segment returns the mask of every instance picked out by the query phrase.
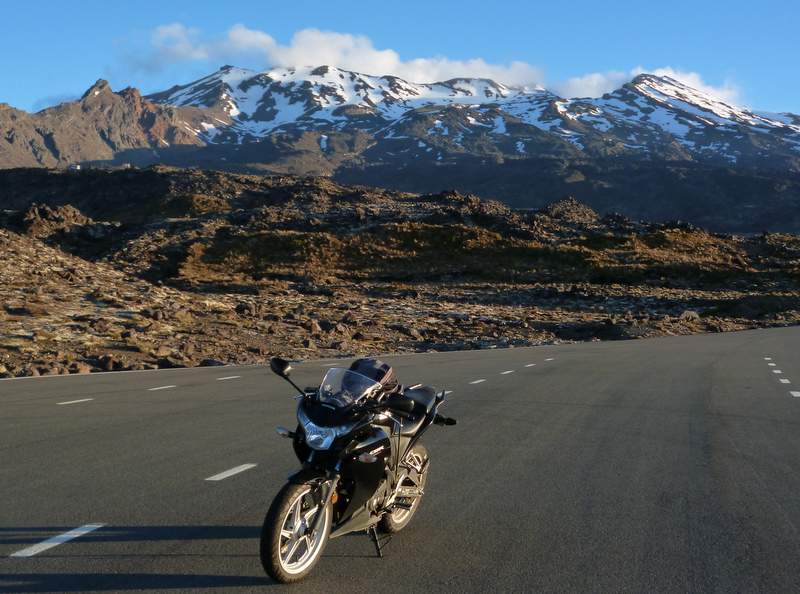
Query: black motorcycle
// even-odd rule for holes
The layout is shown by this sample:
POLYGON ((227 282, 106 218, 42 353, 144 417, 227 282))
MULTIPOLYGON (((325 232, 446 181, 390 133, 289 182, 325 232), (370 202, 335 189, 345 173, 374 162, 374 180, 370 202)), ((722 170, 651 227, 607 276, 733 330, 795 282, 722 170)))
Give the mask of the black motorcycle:
POLYGON ((273 358, 270 365, 273 372, 285 379, 300 393, 297 411, 298 426, 294 432, 279 426, 278 435, 292 439, 293 449, 304 467, 290 477, 271 504, 262 529, 260 547, 261 562, 268 575, 282 583, 296 582, 305 577, 317 563, 329 539, 358 531, 366 531, 373 540, 378 556, 382 556, 378 531, 391 536, 407 526, 420 504, 429 468, 428 452, 418 439, 431 424, 454 425, 455 420, 439 415, 437 411, 445 397, 444 391, 438 394, 430 387, 418 385, 405 388, 397 384, 392 368, 374 359, 359 359, 348 368, 332 368, 325 375, 319 388, 301 389, 289 378, 290 366, 284 359, 273 358))

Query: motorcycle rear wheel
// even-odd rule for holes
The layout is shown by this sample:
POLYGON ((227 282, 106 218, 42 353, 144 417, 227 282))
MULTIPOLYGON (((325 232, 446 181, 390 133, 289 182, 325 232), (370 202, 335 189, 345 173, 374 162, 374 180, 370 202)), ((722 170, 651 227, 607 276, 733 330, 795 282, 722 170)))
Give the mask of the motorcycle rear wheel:
MULTIPOLYGON (((427 479, 428 466, 428 452, 424 445, 418 443, 413 447, 404 460, 403 464, 408 466, 411 476, 405 480, 401 487, 417 487, 423 490, 427 479), (415 465, 423 465, 422 473, 417 472, 414 468, 415 465), (407 465, 407 461, 413 463, 407 465)), ((379 528, 382 532, 392 534, 397 533, 407 526, 416 512, 421 502, 422 496, 411 498, 397 498, 411 504, 411 509, 396 508, 392 511, 384 514, 379 522, 379 528)))
POLYGON ((261 533, 260 548, 260 559, 265 572, 272 578, 281 583, 293 583, 301 580, 309 574, 319 560, 327 543, 331 526, 332 512, 330 503, 325 509, 322 524, 318 530, 311 534, 311 526, 319 510, 314 501, 312 494, 314 487, 308 484, 295 484, 289 483, 284 486, 273 501, 265 518, 261 533))

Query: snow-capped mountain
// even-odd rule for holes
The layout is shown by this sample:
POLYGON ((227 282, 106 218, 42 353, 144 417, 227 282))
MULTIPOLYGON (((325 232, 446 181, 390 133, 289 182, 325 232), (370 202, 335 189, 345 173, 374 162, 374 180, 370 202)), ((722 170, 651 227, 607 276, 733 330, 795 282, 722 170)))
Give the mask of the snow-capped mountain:
POLYGON ((642 74, 621 88, 598 99, 575 99, 559 102, 563 108, 565 117, 579 121, 600 132, 611 133, 622 140, 629 149, 656 152, 666 142, 680 148, 687 158, 748 164, 769 163, 777 154, 800 155, 800 125, 796 116, 752 112, 746 109, 728 104, 719 99, 692 88, 672 78, 642 74))
POLYGON ((196 156, 200 161, 260 167, 278 171, 330 174, 346 164, 381 164, 414 161, 442 164, 460 162, 466 157, 497 161, 536 158, 609 158, 700 162, 713 165, 800 171, 800 115, 757 112, 734 106, 670 78, 644 74, 604 97, 564 99, 542 88, 514 88, 486 79, 457 79, 427 84, 414 83, 391 76, 369 76, 329 66, 275 69, 258 72, 227 66, 199 80, 142 98, 134 88, 114 93, 105 81, 99 81, 81 99, 30 115, 0 104, 0 124, 7 142, 0 145, 0 166, 31 165, 59 166, 79 161, 126 159, 137 163, 170 159, 169 152, 196 156), (187 151, 187 147, 207 147, 206 151, 187 151))
POLYGON ((331 135, 366 133, 387 153, 407 152, 414 158, 452 159, 465 152, 518 158, 549 153, 607 157, 620 156, 708 161, 728 165, 795 167, 800 163, 800 117, 790 114, 765 114, 734 106, 668 77, 643 74, 612 93, 593 99, 563 99, 542 88, 513 88, 485 79, 457 79, 431 84, 419 84, 388 76, 370 76, 331 67, 276 69, 258 72, 227 66, 203 79, 148 96, 153 103, 206 109, 209 117, 202 122, 197 137, 208 144, 245 144, 260 141, 274 134, 325 133, 316 141, 323 153, 332 147, 331 135))

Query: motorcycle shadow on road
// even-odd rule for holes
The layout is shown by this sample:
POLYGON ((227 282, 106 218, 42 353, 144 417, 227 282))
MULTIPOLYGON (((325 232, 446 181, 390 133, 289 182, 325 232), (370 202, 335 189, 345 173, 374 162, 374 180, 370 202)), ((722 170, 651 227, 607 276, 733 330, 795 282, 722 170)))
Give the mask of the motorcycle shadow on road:
POLYGON ((226 575, 187 574, 129 573, 100 574, 94 573, 27 573, 23 574, 7 574, 0 578, 0 593, 85 592, 140 590, 167 591, 172 590, 192 590, 205 588, 246 589, 260 588, 280 585, 265 577, 253 577, 226 575))
MULTIPOLYGON (((0 593, 125 591, 130 590, 191 590, 204 588, 249 589, 279 585, 265 576, 219 575, 203 573, 192 574, 184 572, 170 573, 94 573, 90 567, 85 573, 45 572, 35 573, 29 572, 21 573, 7 572, 0 565, 0 593)), ((161 554, 157 552, 132 554, 110 548, 115 543, 133 543, 232 540, 250 540, 258 543, 261 526, 108 526, 30 558, 0 560, 15 570, 38 560, 94 560, 111 557, 117 560, 147 558, 153 559, 168 558, 241 557, 241 554, 219 555, 191 552, 161 554), (82 545, 80 550, 70 554, 69 546, 82 545)), ((0 542, 4 555, 40 542, 54 535, 66 532, 74 527, 0 527, 0 542)), ((251 556, 258 560, 257 543, 251 556)))
MULTIPOLYGON (((87 534, 72 542, 85 544, 92 543, 176 541, 242 539, 259 538, 261 526, 184 525, 164 525, 162 526, 106 526, 87 534)), ((75 528, 64 526, 46 526, 26 527, 0 527, 0 547, 16 545, 23 547, 30 546, 54 535, 66 532, 75 528)))

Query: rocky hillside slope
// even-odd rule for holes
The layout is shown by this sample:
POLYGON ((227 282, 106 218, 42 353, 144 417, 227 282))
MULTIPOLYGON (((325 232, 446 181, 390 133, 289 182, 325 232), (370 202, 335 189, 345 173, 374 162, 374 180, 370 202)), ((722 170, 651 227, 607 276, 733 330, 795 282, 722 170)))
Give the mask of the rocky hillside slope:
POLYGON ((100 80, 77 101, 63 103, 35 114, 29 114, 0 103, 0 168, 41 166, 52 167, 91 161, 113 160, 116 155, 128 151, 141 151, 153 158, 155 149, 172 146, 198 146, 204 144, 186 122, 192 122, 203 118, 199 109, 179 109, 158 105, 144 99, 136 89, 128 88, 117 93, 113 92, 106 81, 100 80))
POLYGON ((305 357, 411 351, 506 347, 569 340, 616 339, 793 324, 800 321, 800 237, 778 234, 745 237, 715 234, 681 223, 640 223, 615 214, 601 215, 572 199, 557 202, 540 211, 515 211, 502 204, 455 192, 420 195, 338 184, 324 178, 268 177, 154 168, 150 170, 61 172, 15 170, 0 188, 0 374, 19 375, 263 361, 271 354, 305 357))
POLYGON ((388 76, 371 76, 330 67, 277 69, 259 73, 228 66, 199 80, 144 97, 133 88, 114 93, 105 81, 99 81, 79 100, 30 114, 0 104, 0 168, 118 165, 125 163, 141 166, 158 163, 184 167, 196 166, 238 172, 328 176, 344 184, 364 184, 422 193, 448 188, 500 200, 519 208, 541 208, 555 196, 572 195, 600 210, 616 210, 634 218, 657 220, 682 218, 715 230, 757 232, 765 229, 800 232, 800 115, 758 112, 735 106, 670 78, 644 74, 600 98, 566 99, 540 88, 514 88, 486 79, 458 79, 423 85, 388 76))

